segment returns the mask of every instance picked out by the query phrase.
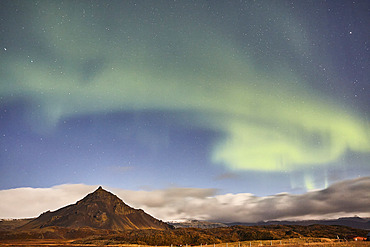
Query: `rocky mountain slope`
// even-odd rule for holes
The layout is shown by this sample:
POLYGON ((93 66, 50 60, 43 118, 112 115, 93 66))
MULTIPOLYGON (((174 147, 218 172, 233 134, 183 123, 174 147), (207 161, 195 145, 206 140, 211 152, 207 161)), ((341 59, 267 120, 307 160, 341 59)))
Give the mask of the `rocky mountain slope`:
POLYGON ((117 230, 140 229, 155 229, 162 230, 171 229, 171 226, 161 221, 154 218, 140 209, 134 209, 127 205, 120 199, 116 196, 100 187, 98 189, 81 200, 76 203, 62 208, 53 212, 48 211, 42 214, 37 218, 31 221, 20 228, 20 230, 27 230, 38 229, 52 226, 59 227, 75 228, 88 227, 99 229, 117 230))

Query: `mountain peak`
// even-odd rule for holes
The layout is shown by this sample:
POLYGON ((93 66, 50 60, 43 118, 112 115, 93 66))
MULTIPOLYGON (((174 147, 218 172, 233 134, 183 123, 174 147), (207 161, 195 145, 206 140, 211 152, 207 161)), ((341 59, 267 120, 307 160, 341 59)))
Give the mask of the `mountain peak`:
POLYGON ((62 208, 53 212, 50 211, 40 215, 39 217, 27 224, 27 228, 41 228, 51 226, 70 227, 74 228, 85 227, 90 227, 100 229, 125 230, 128 229, 170 229, 171 227, 167 224, 160 221, 147 214, 142 210, 133 208, 124 203, 122 200, 115 195, 99 186, 96 190, 74 204, 62 208))
POLYGON ((101 186, 99 186, 95 191, 90 194, 99 193, 108 193, 112 195, 113 195, 113 194, 106 190, 101 186))
POLYGON ((100 186, 95 190, 95 191, 89 194, 83 199, 81 200, 83 200, 88 197, 90 196, 91 198, 91 196, 100 197, 113 197, 119 200, 120 200, 119 198, 110 192, 102 188, 104 187, 100 186))

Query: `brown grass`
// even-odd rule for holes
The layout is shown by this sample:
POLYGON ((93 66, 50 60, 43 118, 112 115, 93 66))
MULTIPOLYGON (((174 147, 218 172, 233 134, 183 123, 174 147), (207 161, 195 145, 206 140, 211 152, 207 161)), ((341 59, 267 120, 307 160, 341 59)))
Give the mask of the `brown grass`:
MULTIPOLYGON (((299 238, 297 239, 269 240, 255 241, 235 242, 231 243, 213 244, 204 244, 197 246, 184 245, 181 247, 230 247, 271 246, 291 247, 302 246, 308 246, 312 247, 317 246, 324 247, 328 246, 341 247, 357 247, 370 246, 370 242, 364 241, 339 241, 335 239, 319 238, 299 238)), ((98 246, 141 247, 160 247, 158 246, 141 245, 133 244, 125 244, 115 243, 108 240, 96 240, 92 243, 86 244, 77 244, 73 242, 76 240, 38 239, 30 239, 28 240, 4 240, 0 242, 0 247, 4 246, 23 247, 28 246, 32 247, 41 246, 64 247, 83 246, 89 246, 93 247, 98 246)), ((179 247, 174 245, 172 247, 179 247)), ((170 247, 172 246, 165 246, 170 247)))

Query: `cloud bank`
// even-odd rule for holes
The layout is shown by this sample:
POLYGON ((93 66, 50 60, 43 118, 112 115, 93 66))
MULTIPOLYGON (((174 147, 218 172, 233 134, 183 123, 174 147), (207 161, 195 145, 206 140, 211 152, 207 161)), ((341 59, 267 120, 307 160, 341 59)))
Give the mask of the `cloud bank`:
MULTIPOLYGON (((111 188, 107 188, 134 208, 141 208, 155 217, 164 220, 197 219, 227 222, 254 222, 266 220, 300 219, 319 219, 358 215, 365 217, 370 217, 369 209, 370 201, 370 177, 364 177, 336 183, 323 190, 313 191, 300 195, 284 193, 263 197, 258 197, 250 193, 228 194, 218 195, 216 189, 186 188, 170 188, 161 190, 145 191, 134 191, 111 188)), ((55 210, 63 206, 74 203, 97 188, 97 186, 78 184, 66 184, 47 188, 20 188, 0 191, 0 218, 17 218, 34 217, 47 210, 55 210)))

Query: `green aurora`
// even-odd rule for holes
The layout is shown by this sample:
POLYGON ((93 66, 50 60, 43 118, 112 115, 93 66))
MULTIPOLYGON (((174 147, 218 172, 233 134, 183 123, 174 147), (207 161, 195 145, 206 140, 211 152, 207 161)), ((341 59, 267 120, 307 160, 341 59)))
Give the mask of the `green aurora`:
MULTIPOLYGON (((129 112, 142 111, 176 112, 182 114, 182 118, 173 118, 173 124, 191 126, 195 129, 207 129, 223 134, 212 146, 209 158, 215 165, 222 165, 233 171, 289 172, 329 164, 334 164, 349 152, 364 154, 370 154, 370 127, 368 119, 350 105, 340 103, 338 99, 313 86, 312 80, 337 77, 330 61, 324 56, 318 58, 319 51, 311 49, 310 42, 314 37, 305 30, 309 24, 294 23, 295 17, 282 8, 266 13, 266 1, 260 6, 252 6, 250 12, 255 8, 256 14, 248 19, 249 23, 242 42, 225 29, 232 28, 217 22, 218 18, 188 6, 182 13, 191 13, 191 17, 177 14, 153 15, 155 11, 164 12, 164 6, 158 10, 146 8, 141 3, 142 15, 138 15, 133 6, 116 11, 112 5, 102 9, 68 1, 63 3, 45 2, 36 8, 29 4, 22 22, 32 44, 20 53, 16 46, 7 48, 1 52, 1 74, 6 83, 0 83, 0 95, 3 101, 13 102, 20 98, 27 100, 33 109, 27 118, 36 132, 45 134, 53 131, 60 121, 69 117, 99 113, 125 111, 129 112), (297 58, 302 58, 305 68, 297 72, 294 64, 297 58), (321 74, 312 75, 317 69, 317 61, 324 65, 321 74), (108 11, 114 18, 102 18, 108 11), (264 16, 271 16, 275 21, 268 21, 264 16), (23 22, 31 17, 33 22, 23 22), (272 39, 266 40, 268 34, 272 39)), ((312 179, 306 178, 306 188, 313 188, 312 179)))

